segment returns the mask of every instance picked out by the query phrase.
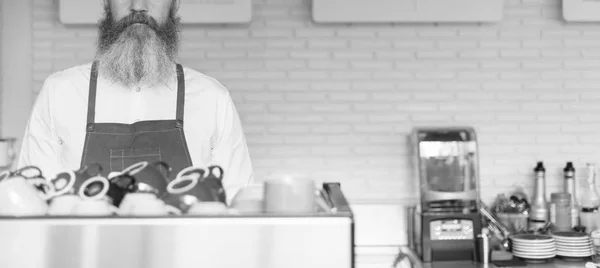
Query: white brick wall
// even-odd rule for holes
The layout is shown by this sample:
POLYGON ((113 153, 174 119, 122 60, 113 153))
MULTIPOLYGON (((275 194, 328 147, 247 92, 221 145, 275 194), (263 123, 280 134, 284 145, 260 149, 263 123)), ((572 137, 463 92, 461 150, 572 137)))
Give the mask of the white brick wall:
MULTIPOLYGON (((416 199, 416 184, 410 168, 406 135, 415 125, 472 125, 478 129, 480 140, 481 179, 484 199, 490 201, 497 193, 508 191, 519 185, 532 188, 532 169, 536 161, 544 160, 548 169, 548 194, 562 186, 562 169, 566 161, 575 161, 581 179, 586 161, 600 161, 600 121, 598 101, 600 97, 600 28, 599 24, 567 23, 562 20, 560 0, 506 0, 505 19, 498 24, 316 24, 311 21, 310 0, 254 0, 254 18, 250 25, 206 26, 184 26, 181 62, 217 78, 229 88, 241 115, 258 179, 285 172, 308 173, 318 180, 340 181, 351 202, 402 202, 416 199)), ((57 0, 34 0, 34 69, 35 91, 39 90, 44 79, 49 73, 92 60, 96 31, 95 27, 65 27, 58 22, 57 0)))

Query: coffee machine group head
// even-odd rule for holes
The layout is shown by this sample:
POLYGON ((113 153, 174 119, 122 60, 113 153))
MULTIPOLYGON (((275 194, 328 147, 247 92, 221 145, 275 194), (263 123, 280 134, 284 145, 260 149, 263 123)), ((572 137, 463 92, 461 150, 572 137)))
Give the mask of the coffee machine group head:
POLYGON ((421 215, 413 217, 419 222, 414 224, 421 239, 415 239, 421 248, 417 248, 425 262, 438 261, 469 260, 475 260, 475 237, 481 230, 479 187, 478 149, 476 134, 474 129, 470 127, 421 127, 414 129, 412 135, 414 150, 415 169, 418 174, 420 193, 420 203, 416 211, 421 215))

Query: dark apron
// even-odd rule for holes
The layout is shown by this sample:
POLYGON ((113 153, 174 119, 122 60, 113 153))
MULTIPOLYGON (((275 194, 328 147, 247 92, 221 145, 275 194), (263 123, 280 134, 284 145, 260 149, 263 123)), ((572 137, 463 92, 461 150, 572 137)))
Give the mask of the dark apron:
MULTIPOLYGON (((96 60, 92 65, 90 79, 86 134, 81 163, 81 167, 98 162, 103 167, 102 175, 107 177, 110 172, 119 171, 133 164, 143 161, 153 162, 164 161, 171 167, 170 180, 181 170, 192 165, 183 129, 185 85, 183 69, 181 65, 177 63, 177 79, 178 83, 176 116, 175 120, 163 120, 141 121, 132 124, 110 123, 95 123, 95 110, 98 72, 96 60)), ((123 107, 114 107, 118 110, 123 107)))

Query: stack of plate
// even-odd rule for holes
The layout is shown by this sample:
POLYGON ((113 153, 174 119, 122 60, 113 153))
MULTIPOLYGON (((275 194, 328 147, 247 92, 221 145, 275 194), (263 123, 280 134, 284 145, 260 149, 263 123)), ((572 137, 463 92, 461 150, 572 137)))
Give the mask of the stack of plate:
POLYGON ((594 251, 589 235, 585 233, 573 232, 558 232, 553 234, 555 240, 556 248, 557 255, 564 257, 579 258, 583 258, 588 257, 593 255, 594 251))
POLYGON ((511 236, 512 246, 512 251, 514 256, 525 259, 532 260, 543 260, 553 258, 556 256, 556 252, 555 241, 553 237, 545 235, 531 234, 520 234, 511 236))

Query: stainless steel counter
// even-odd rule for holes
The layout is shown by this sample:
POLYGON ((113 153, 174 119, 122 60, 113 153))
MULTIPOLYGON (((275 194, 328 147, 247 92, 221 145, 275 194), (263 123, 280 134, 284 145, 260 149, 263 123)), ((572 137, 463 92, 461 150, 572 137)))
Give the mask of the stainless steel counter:
POLYGON ((339 212, 322 214, 276 216, 270 215, 216 216, 125 218, 118 217, 90 218, 60 218, 56 217, 20 218, 0 218, 0 268, 102 268, 106 267, 149 268, 209 267, 214 268, 226 267, 289 268, 321 267, 326 268, 354 268, 354 231, 353 216, 343 195, 335 186, 329 187, 331 198, 339 212))
MULTIPOLYGON (((586 261, 566 261, 556 258, 550 262, 542 263, 527 263, 526 268, 584 268, 586 261)), ((495 268, 498 267, 492 264, 485 265, 480 263, 466 262, 436 262, 434 263, 424 263, 424 268, 495 268)))

